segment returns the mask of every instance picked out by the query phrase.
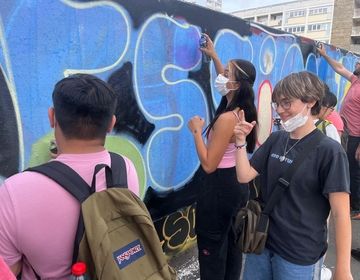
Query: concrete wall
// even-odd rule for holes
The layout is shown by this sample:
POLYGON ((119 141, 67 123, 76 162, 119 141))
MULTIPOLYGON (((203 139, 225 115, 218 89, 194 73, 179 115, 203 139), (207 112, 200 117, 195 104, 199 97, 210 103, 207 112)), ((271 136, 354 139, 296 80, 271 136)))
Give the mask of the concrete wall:
POLYGON ((331 38, 331 43, 340 47, 346 49, 350 50, 351 44, 351 36, 352 28, 353 24, 352 19, 354 15, 354 0, 334 0, 334 5, 333 22, 331 38))
MULTIPOLYGON (((263 143, 273 128, 273 115, 270 104, 272 89, 278 80, 293 72, 305 70, 312 71, 325 80, 341 100, 348 85, 345 80, 334 74, 325 62, 316 56, 313 41, 246 22, 238 18, 181 2, 166 0, 62 1, 37 0, 33 1, 3 1, 0 8, 0 175, 3 179, 29 166, 41 163, 49 159, 48 146, 53 136, 47 118, 47 110, 51 103, 51 93, 55 82, 67 75, 78 72, 94 74, 108 81, 118 94, 117 123, 113 134, 109 136, 106 145, 111 150, 122 153, 134 161, 140 177, 141 186, 139 193, 145 200, 156 222, 157 229, 163 242, 165 251, 172 252, 183 249, 188 240, 194 240, 194 210, 193 205, 201 178, 198 159, 192 137, 187 128, 187 121, 196 114, 210 120, 220 98, 212 86, 216 75, 213 65, 202 63, 202 57, 198 47, 200 32, 206 32, 213 38, 220 57, 224 62, 231 58, 241 58, 251 60, 258 70, 255 88, 260 124, 259 144, 263 143)), ((351 69, 356 59, 352 54, 329 46, 328 51, 351 69)))

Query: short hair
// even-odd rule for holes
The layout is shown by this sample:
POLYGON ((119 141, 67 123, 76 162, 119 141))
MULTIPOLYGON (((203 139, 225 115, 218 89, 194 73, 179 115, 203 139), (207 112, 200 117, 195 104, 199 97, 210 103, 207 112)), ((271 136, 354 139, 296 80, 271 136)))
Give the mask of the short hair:
POLYGON ((287 76, 278 82, 275 86, 272 96, 272 101, 279 102, 282 97, 293 99, 299 99, 305 103, 316 101, 315 105, 311 109, 311 114, 315 116, 319 114, 321 107, 320 103, 324 96, 325 87, 323 82, 315 75, 311 73, 306 71, 301 71, 303 72, 293 73, 287 76))
POLYGON ((335 107, 337 104, 337 99, 336 95, 332 92, 331 92, 329 88, 325 83, 325 94, 322 100, 321 105, 321 106, 329 108, 331 107, 335 107))
POLYGON ((59 81, 55 86, 52 95, 52 97, 56 119, 64 135, 68 139, 80 139, 85 140, 104 139, 115 111, 117 100, 115 93, 107 83, 92 75, 86 74, 74 74, 59 81))

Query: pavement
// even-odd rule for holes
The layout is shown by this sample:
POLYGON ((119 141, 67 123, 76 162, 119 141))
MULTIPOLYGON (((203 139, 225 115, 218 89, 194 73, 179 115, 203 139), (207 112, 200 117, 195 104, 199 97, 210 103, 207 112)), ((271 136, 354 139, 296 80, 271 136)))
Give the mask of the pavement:
MULTIPOLYGON (((196 245, 187 250, 177 255, 170 260, 170 264, 178 271, 178 280, 200 280, 199 271, 199 267, 197 259, 197 249, 196 245)), ((325 260, 325 265, 334 272, 335 264, 335 243, 334 228, 331 218, 330 220, 330 228, 329 245, 325 260)), ((352 220, 352 248, 360 248, 360 220, 352 220)), ((351 263, 351 267, 353 278, 355 280, 360 280, 360 262, 359 262, 352 258, 351 263)))

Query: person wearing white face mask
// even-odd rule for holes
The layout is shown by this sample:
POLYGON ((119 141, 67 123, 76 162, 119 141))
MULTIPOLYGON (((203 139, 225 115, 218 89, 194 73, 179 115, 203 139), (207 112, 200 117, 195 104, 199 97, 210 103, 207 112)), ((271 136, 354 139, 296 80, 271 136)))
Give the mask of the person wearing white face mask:
POLYGON ((199 254, 200 276, 201 280, 238 280, 240 276, 242 260, 242 254, 234 244, 234 236, 231 226, 232 217, 238 208, 243 206, 247 203, 249 195, 248 184, 241 184, 236 180, 235 158, 237 149, 242 149, 253 152, 256 142, 256 131, 254 130, 247 137, 247 145, 236 146, 233 130, 238 119, 237 114, 240 108, 245 111, 247 118, 253 121, 257 121, 257 112, 254 103, 254 92, 252 87, 256 77, 255 67, 248 61, 237 59, 229 61, 224 69, 215 51, 211 40, 207 35, 207 47, 201 50, 211 57, 214 62, 218 75, 215 81, 215 86, 218 92, 222 97, 220 104, 216 111, 215 116, 205 130, 207 143, 203 140, 202 133, 205 120, 196 115, 189 121, 188 126, 194 138, 195 145, 202 168, 206 174, 198 196, 196 211, 196 224, 197 241, 199 254))
MULTIPOLYGON (((316 275, 316 265, 326 252, 327 246, 327 218, 331 209, 335 227, 336 243, 336 263, 334 279, 351 280, 350 261, 351 231, 349 196, 350 191, 348 162, 345 152, 339 143, 329 137, 321 136, 322 132, 317 129, 313 121, 313 116, 319 114, 325 88, 323 83, 313 74, 309 72, 292 73, 277 83, 272 93, 273 106, 279 115, 286 130, 273 132, 269 137, 253 155, 249 162, 246 152, 238 149, 236 158, 237 176, 239 182, 246 183, 260 175, 261 186, 260 197, 262 202, 267 203, 272 192, 277 184, 277 180, 285 175, 287 170, 302 153, 307 145, 313 145, 313 150, 305 158, 292 177, 288 186, 269 215, 269 229, 265 249, 260 255, 248 254, 246 258, 243 280, 311 280, 321 275, 316 275), (320 141, 315 141, 319 137, 320 141)), ((243 145, 256 123, 247 121, 242 111, 238 114, 240 120, 235 127, 236 145, 243 145)))

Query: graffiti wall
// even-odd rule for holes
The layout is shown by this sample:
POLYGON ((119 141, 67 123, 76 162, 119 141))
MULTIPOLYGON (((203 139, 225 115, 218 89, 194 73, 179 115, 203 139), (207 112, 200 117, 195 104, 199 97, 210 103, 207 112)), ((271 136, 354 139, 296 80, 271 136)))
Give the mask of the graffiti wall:
MULTIPOLYGON (((117 93, 119 102, 116 112, 118 121, 112 134, 108 137, 106 145, 109 149, 123 154, 134 161, 141 183, 139 194, 147 204, 154 218, 166 251, 182 249, 187 240, 194 240, 194 209, 192 205, 196 197, 197 187, 201 181, 201 173, 192 137, 187 128, 187 121, 194 115, 200 115, 209 122, 220 100, 213 83, 216 73, 212 63, 203 63, 198 44, 201 33, 206 31, 212 38, 219 56, 224 63, 231 58, 249 59, 257 68, 255 88, 260 127, 259 144, 263 143, 273 128, 273 115, 270 104, 272 89, 278 80, 293 72, 307 70, 316 73, 326 82, 341 101, 349 85, 347 81, 334 73, 322 58, 317 56, 313 41, 244 21, 238 18, 174 0, 129 0, 95 1, 48 0, 26 1, 15 0, 2 3, 0 9, 0 179, 1 180, 29 166, 41 163, 49 159, 49 143, 53 136, 47 118, 47 110, 51 103, 51 92, 56 81, 72 73, 91 73, 109 82, 117 93)), ((327 45, 328 53, 350 69, 354 67, 356 56, 346 51, 327 45)))

